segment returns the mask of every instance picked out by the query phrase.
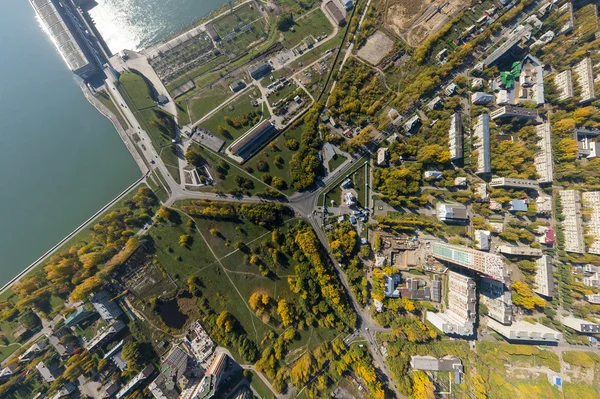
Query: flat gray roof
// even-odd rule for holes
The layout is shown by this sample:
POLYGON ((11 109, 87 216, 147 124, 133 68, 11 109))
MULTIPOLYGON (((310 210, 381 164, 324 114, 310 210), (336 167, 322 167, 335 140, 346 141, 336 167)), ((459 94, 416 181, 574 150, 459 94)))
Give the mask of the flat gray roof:
POLYGON ((49 34, 52 41, 67 64, 72 71, 76 71, 88 65, 89 62, 87 58, 57 9, 55 4, 50 0, 29 0, 39 18, 45 30, 49 34))

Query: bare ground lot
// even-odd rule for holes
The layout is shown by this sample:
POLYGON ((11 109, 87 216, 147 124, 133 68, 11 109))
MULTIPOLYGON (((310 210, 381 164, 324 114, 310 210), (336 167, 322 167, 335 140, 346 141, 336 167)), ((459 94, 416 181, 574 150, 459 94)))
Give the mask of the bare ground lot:
POLYGON ((366 44, 358 51, 357 56, 373 65, 377 65, 390 53, 394 46, 394 41, 381 31, 377 31, 368 38, 366 44))
POLYGON ((405 39, 408 44, 412 46, 417 46, 429 36, 452 18, 457 12, 466 7, 467 3, 460 0, 389 0, 385 14, 385 19, 387 27, 392 31, 405 39))

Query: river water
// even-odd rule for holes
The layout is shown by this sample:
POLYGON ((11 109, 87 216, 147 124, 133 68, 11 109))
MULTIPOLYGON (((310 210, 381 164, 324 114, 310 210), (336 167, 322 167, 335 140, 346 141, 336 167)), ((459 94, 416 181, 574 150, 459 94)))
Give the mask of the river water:
MULTIPOLYGON (((6 283, 139 177, 140 171, 111 124, 86 101, 74 77, 36 21, 32 7, 27 0, 4 0, 4 10, 0 14, 0 185, 0 285, 6 283)), ((137 49, 176 31, 223 4, 225 0, 97 0, 98 5, 90 12, 112 51, 117 52, 124 48, 137 49)))

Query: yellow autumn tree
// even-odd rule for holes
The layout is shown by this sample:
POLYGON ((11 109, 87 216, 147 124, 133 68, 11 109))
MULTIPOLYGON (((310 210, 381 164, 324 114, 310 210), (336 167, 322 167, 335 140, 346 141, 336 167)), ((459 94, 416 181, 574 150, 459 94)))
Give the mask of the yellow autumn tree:
POLYGON ((416 399, 434 399, 434 394, 435 390, 432 382, 426 374, 423 371, 417 370, 411 374, 412 381, 413 391, 411 398, 416 399))

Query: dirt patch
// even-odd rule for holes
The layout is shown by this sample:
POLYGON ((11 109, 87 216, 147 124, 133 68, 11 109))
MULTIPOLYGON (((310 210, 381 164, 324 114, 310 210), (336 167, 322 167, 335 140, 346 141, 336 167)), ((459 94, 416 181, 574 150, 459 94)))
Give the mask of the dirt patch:
POLYGON ((421 14, 421 13, 427 9, 434 0, 389 0, 386 16, 388 27, 397 34, 400 35, 410 28, 411 26, 421 14))
POLYGON ((416 47, 430 35, 450 20, 459 11, 467 6, 467 2, 460 0, 389 0, 386 15, 386 23, 387 27, 400 36, 404 37, 408 44, 416 47))
POLYGON ((373 65, 378 65, 392 50, 394 46, 394 40, 393 40, 381 31, 377 31, 368 38, 366 43, 357 53, 358 57, 373 65))

